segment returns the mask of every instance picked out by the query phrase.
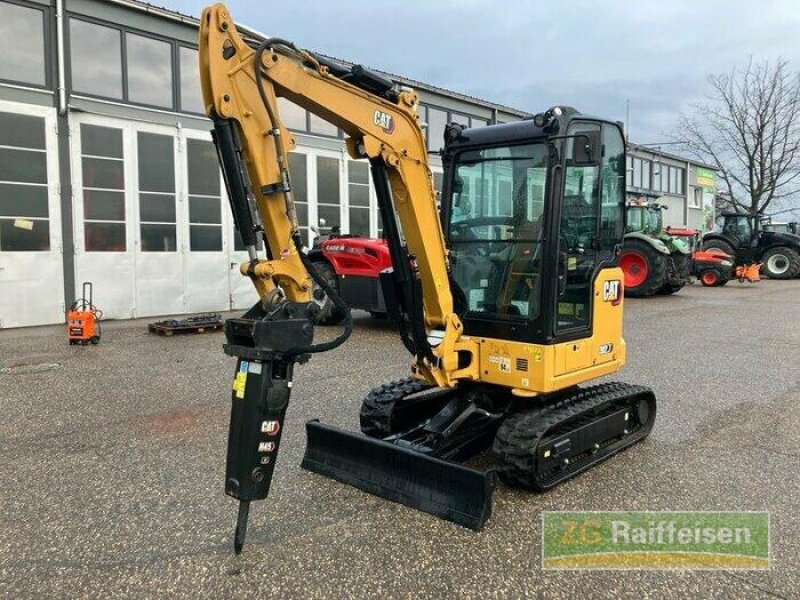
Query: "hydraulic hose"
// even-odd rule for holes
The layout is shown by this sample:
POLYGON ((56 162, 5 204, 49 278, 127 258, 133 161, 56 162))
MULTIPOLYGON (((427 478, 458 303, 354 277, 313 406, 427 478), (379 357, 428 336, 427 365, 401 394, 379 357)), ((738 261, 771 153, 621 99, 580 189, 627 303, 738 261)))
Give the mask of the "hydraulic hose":
MULTIPOLYGON (((290 356, 319 353, 334 349, 343 344, 351 336, 353 324, 351 311, 338 294, 324 279, 319 273, 303 251, 299 240, 299 236, 295 236, 295 245, 302 262, 311 277, 329 297, 335 306, 345 314, 345 321, 342 333, 331 341, 289 350, 286 354, 290 356)), ((254 60, 254 70, 255 80, 259 95, 273 127, 277 127, 279 120, 273 108, 269 102, 263 87, 263 76, 261 70, 261 62, 264 51, 276 45, 282 45, 298 53, 296 46, 291 42, 278 38, 271 38, 260 43, 255 53, 254 60)), ((285 155, 283 146, 278 136, 272 136, 281 167, 284 171, 284 176, 289 183, 289 189, 291 189, 291 183, 288 170, 288 160, 285 155)), ((294 207, 287 207, 292 225, 296 227, 296 218, 294 218, 294 207)))

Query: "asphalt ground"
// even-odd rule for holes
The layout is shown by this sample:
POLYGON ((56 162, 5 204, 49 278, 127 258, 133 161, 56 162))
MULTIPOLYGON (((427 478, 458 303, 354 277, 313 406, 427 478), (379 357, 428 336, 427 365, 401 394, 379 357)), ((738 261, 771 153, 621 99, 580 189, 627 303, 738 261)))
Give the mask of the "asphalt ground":
POLYGON ((222 490, 233 360, 222 353, 222 333, 161 337, 147 333, 146 320, 107 323, 99 347, 69 347, 62 326, 0 331, 0 595, 11 598, 112 597, 272 598, 415 597, 670 598, 800 598, 800 476, 800 281, 764 281, 755 285, 731 283, 724 288, 687 287, 675 296, 626 301, 626 323, 629 363, 617 379, 652 386, 660 400, 656 427, 646 441, 542 496, 502 486, 495 492, 493 517, 479 534, 299 469, 305 438, 303 425, 309 418, 356 430, 360 399, 372 386, 407 375, 408 358, 390 325, 359 315, 349 343, 298 368, 270 500, 252 506, 247 546, 240 557, 231 552, 236 505, 222 490), (772 563, 769 571, 542 571, 540 513, 545 510, 651 510, 765 510, 771 513, 772 563))

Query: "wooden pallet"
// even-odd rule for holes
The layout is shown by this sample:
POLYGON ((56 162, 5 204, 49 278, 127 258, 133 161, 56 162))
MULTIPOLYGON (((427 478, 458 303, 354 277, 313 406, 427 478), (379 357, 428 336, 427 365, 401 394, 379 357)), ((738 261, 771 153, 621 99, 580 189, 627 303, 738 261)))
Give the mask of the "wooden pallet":
POLYGON ((216 320, 195 320, 191 319, 177 320, 167 320, 149 324, 147 329, 152 333, 164 336, 171 336, 177 333, 203 333, 214 330, 221 329, 223 325, 221 315, 216 315, 216 320))

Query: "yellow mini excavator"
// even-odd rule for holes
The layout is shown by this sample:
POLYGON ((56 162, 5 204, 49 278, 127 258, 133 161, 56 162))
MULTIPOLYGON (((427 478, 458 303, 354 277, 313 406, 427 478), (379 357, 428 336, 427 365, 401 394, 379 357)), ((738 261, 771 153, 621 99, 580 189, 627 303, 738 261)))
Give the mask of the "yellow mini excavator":
POLYGON ((200 71, 203 94, 237 230, 248 249, 249 261, 241 265, 241 274, 251 279, 261 299, 247 313, 227 321, 225 352, 238 358, 233 387, 226 473, 226 493, 240 501, 234 546, 238 554, 243 546, 250 502, 267 498, 279 447, 295 366, 344 342, 353 327, 348 315, 342 334, 328 342, 314 343, 315 288, 326 292, 342 312, 348 309, 302 253, 288 163, 294 140, 280 119, 278 98, 284 98, 342 129, 351 158, 368 160, 394 268, 380 275, 386 306, 411 357, 411 377, 375 388, 362 402, 359 433, 344 432, 314 421, 308 422, 304 468, 474 529, 480 529, 490 514, 495 472, 509 484, 545 491, 648 436, 656 415, 655 398, 650 389, 618 382, 577 387, 590 380, 616 372, 624 365, 622 272, 616 263, 625 230, 625 144, 620 124, 580 114, 570 107, 555 107, 518 122, 468 130, 455 123, 446 127, 442 158, 446 174, 438 210, 415 92, 361 66, 343 65, 279 39, 241 36, 225 6, 217 4, 203 11, 200 32, 200 71), (494 467, 482 471, 462 463, 492 446, 494 467))

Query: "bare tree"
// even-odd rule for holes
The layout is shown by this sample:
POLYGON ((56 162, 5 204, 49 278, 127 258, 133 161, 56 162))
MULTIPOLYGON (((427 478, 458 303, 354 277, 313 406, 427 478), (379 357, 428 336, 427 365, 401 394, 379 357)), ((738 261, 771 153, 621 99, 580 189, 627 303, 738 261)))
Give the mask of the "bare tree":
POLYGON ((743 70, 734 68, 730 73, 708 77, 712 90, 706 101, 692 105, 692 114, 682 115, 675 136, 689 153, 701 160, 717 167, 722 186, 717 202, 756 216, 762 214, 772 203, 788 199, 797 193, 800 186, 800 74, 791 71, 787 61, 780 59, 774 65, 768 61, 750 64, 743 70))

